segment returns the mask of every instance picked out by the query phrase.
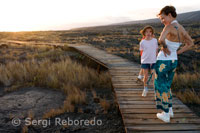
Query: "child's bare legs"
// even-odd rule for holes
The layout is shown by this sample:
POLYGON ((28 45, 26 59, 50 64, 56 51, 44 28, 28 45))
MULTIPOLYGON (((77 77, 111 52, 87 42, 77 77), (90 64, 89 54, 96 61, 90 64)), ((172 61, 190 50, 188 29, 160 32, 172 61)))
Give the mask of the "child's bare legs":
POLYGON ((144 74, 144 80, 143 78, 144 86, 148 87, 147 86, 148 74, 148 69, 145 69, 143 70, 144 74))
POLYGON ((143 69, 141 67, 139 74, 140 75, 142 76, 143 74, 143 69))
POLYGON ((138 78, 140 80, 142 80, 143 76, 142 78, 143 73, 143 69, 141 67, 138 78))
POLYGON ((148 77, 148 69, 143 69, 144 77, 143 81, 144 83, 144 89, 142 95, 142 96, 146 96, 148 91, 147 83, 148 77))

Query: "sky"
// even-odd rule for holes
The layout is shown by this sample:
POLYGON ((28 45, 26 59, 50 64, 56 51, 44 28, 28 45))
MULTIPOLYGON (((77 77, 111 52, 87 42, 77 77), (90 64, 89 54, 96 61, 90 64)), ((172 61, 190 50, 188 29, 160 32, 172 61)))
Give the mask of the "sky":
POLYGON ((110 24, 138 20, 148 19, 152 18, 156 18, 156 14, 158 14, 161 8, 167 5, 172 5, 176 7, 177 13, 181 13, 200 10, 200 0, 0 0, 0 31, 32 31, 55 30, 67 30, 73 28, 89 26, 105 25, 110 24))

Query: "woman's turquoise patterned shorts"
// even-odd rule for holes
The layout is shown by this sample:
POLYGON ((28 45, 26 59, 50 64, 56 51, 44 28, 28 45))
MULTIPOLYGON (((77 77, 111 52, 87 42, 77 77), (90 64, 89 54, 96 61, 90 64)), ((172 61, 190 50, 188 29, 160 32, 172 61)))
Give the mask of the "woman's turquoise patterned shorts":
POLYGON ((157 109, 160 109, 166 112, 166 113, 169 112, 169 107, 172 107, 172 99, 171 86, 173 79, 174 75, 178 62, 177 60, 157 60, 155 68, 156 73, 155 74, 155 78, 154 82, 156 97, 156 105, 157 109))

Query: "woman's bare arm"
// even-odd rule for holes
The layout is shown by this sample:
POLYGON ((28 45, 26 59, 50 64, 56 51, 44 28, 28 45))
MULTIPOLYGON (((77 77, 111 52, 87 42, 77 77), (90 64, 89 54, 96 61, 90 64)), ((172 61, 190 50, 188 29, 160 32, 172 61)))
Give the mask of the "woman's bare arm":
POLYGON ((165 42, 165 38, 166 38, 168 33, 170 32, 170 28, 168 24, 168 26, 165 26, 162 32, 161 33, 161 34, 158 41, 160 45, 161 43, 162 46, 161 51, 162 49, 166 57, 168 53, 169 56, 170 54, 171 53, 167 47, 166 43, 165 42))
POLYGON ((177 54, 180 54, 186 51, 194 45, 194 44, 191 37, 189 35, 185 30, 183 27, 183 33, 184 41, 186 45, 179 50, 178 49, 177 54))

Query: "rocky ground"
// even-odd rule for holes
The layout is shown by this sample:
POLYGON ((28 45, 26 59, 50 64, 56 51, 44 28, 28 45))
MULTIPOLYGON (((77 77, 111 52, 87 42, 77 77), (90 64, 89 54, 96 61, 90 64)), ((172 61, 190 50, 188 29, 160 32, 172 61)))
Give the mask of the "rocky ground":
POLYGON ((106 132, 104 133, 118 132, 123 133, 124 129, 122 119, 120 113, 118 109, 114 104, 114 100, 110 94, 112 94, 111 90, 103 89, 102 90, 98 89, 97 91, 97 95, 102 96, 106 93, 111 102, 111 106, 107 113, 104 112, 101 106, 99 106, 98 100, 94 100, 90 91, 88 90, 87 94, 87 98, 88 104, 84 105, 77 105, 74 112, 67 112, 59 115, 52 118, 42 119, 43 114, 47 111, 51 109, 55 109, 61 107, 65 98, 64 94, 59 91, 47 89, 37 88, 32 87, 28 88, 23 88, 17 91, 6 93, 3 90, 3 88, 0 89, 0 133, 12 133, 21 132, 24 126, 24 125, 28 125, 28 132, 32 133, 39 132, 65 132, 88 133, 95 133, 106 132), (30 125, 31 121, 30 113, 33 117, 32 125, 30 125), (78 112, 78 108, 82 108, 82 112, 78 112), (71 119, 74 123, 68 123, 71 119), (90 125, 86 122, 90 121, 90 125), (19 124, 19 119, 22 124, 19 124))

